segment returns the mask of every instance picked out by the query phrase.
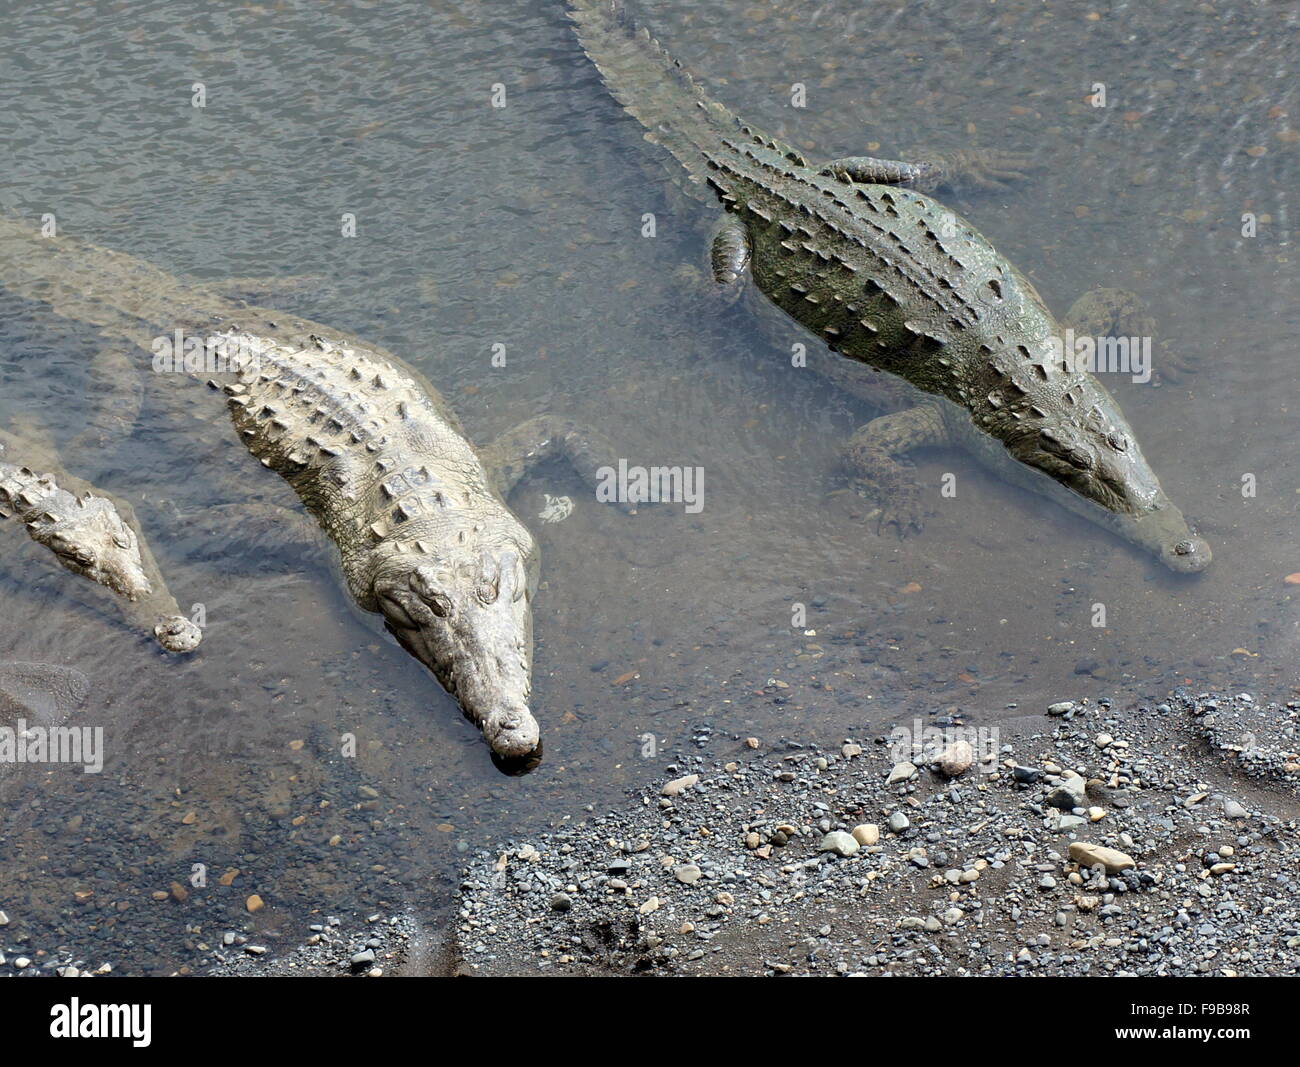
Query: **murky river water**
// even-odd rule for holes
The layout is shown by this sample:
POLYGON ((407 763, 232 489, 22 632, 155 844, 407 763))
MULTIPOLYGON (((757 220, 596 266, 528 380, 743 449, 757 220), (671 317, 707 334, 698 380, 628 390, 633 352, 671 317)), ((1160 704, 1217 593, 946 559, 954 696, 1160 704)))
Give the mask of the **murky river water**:
MULTIPOLYGON (((464 850, 617 802, 626 786, 662 775, 664 758, 644 759, 645 734, 664 752, 694 750, 695 738, 868 739, 915 715, 959 713, 984 723, 1076 696, 1153 699, 1184 678, 1288 698, 1296 684, 1297 507, 1296 295, 1290 193, 1296 188, 1295 10, 1280 2, 1046 4, 1033 0, 795 4, 764 0, 636 5, 659 38, 730 107, 815 157, 980 146, 1030 152, 1040 169, 1013 191, 946 196, 1032 279, 1058 314, 1090 286, 1133 288, 1151 303, 1161 328, 1156 350, 1199 361, 1198 373, 1158 388, 1107 378, 1168 491, 1211 541, 1217 562, 1200 578, 1177 579, 1102 531, 993 478, 952 450, 923 453, 917 469, 933 509, 923 533, 904 542, 878 535, 837 471, 838 446, 871 412, 789 361, 744 314, 701 315, 672 279, 681 263, 702 263, 710 211, 672 193, 659 155, 604 91, 555 3, 4 4, 0 131, 6 151, 0 210, 34 220, 53 211, 63 230, 195 277, 320 274, 326 281, 281 305, 383 344, 427 373, 480 442, 538 412, 559 412, 601 428, 633 463, 703 466, 705 508, 660 507, 630 519, 603 508, 558 464, 530 479, 510 500, 543 546, 534 693, 548 754, 529 778, 504 779, 435 680, 347 602, 322 555, 307 558, 268 542, 257 558, 234 558, 184 521, 196 508, 258 497, 296 507, 288 488, 242 453, 226 426, 174 419, 152 398, 133 437, 97 455, 63 455, 67 467, 133 498, 177 598, 207 608, 205 647, 190 660, 170 660, 93 608, 97 601, 10 529, 0 573, 0 659, 65 663, 89 674, 94 690, 76 721, 106 728, 106 771, 0 769, 0 947, 67 952, 130 973, 197 967, 226 928, 295 943, 318 914, 412 906, 438 923, 464 850), (154 899, 198 865, 209 877, 182 902, 154 899), (541 524, 546 493, 578 502, 568 521, 541 524), (943 474, 957 475, 957 497, 938 497, 943 474), (793 602, 809 606, 806 628, 791 627, 793 602), (357 237, 339 236, 342 214, 356 215, 357 237), (806 107, 791 107, 792 84, 807 86, 806 107), (356 757, 339 754, 344 733, 358 737, 356 757), (1107 107, 1086 100, 1104 82, 1107 107)), ((31 416, 61 442, 85 421, 94 331, 0 294, 0 426, 31 416)))

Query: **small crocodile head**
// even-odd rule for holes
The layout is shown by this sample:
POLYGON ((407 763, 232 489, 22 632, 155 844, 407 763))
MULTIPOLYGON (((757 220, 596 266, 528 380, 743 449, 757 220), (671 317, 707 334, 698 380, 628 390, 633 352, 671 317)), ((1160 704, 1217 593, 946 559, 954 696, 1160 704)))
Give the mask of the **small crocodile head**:
POLYGON ((77 499, 72 508, 58 515, 46 513, 33 519, 28 527, 33 539, 49 548, 65 568, 107 587, 131 601, 139 600, 153 591, 145 573, 136 534, 123 520, 112 503, 105 499, 88 494, 77 499))
POLYGON ((1167 497, 1115 402, 1097 386, 1098 401, 1084 418, 1045 417, 1025 420, 1007 439, 1007 448, 1017 460, 1046 475, 1067 492, 1054 494, 1067 508, 1115 531, 1119 536, 1153 554, 1163 565, 1178 573, 1195 573, 1207 567, 1213 557, 1208 543, 1192 531, 1180 510, 1167 497))
POLYGON ((540 755, 540 729, 530 710, 532 639, 528 550, 512 543, 493 549, 485 549, 472 558, 454 561, 421 553, 401 554, 387 558, 374 581, 374 594, 388 628, 408 652, 425 664, 460 704, 467 717, 479 726, 498 761, 512 761, 504 770, 521 769, 540 755))

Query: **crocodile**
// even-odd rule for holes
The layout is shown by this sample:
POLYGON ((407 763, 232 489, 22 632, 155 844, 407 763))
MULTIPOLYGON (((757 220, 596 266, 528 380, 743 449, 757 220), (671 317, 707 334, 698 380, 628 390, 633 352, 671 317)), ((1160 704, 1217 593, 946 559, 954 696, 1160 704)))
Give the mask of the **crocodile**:
MULTIPOLYGON (((563 457, 593 486, 614 455, 609 445, 593 432, 557 416, 538 415, 476 451, 451 408, 420 372, 380 346, 297 316, 229 300, 214 287, 183 281, 140 259, 72 237, 42 237, 23 224, 0 216, 0 286, 151 354, 149 362, 160 381, 200 381, 221 391, 240 440, 263 465, 283 477, 335 547, 347 590, 361 610, 378 614, 399 644, 430 670, 484 736, 499 768, 512 774, 532 768, 541 757, 540 729, 529 705, 533 648, 531 604, 538 582, 539 546, 504 501, 511 489, 539 463, 563 457)), ((299 533, 287 512, 283 524, 286 535, 299 533)))
POLYGON ((646 139, 663 147, 684 166, 687 191, 722 204, 710 251, 713 280, 732 292, 749 280, 766 301, 823 341, 841 365, 878 372, 891 399, 905 382, 921 401, 872 421, 855 433, 845 455, 863 487, 882 499, 882 521, 904 535, 921 527, 919 492, 899 457, 921 445, 956 444, 1010 483, 1038 492, 1144 550, 1175 573, 1198 573, 1211 563, 1211 550, 1165 493, 1118 404, 1081 361, 1065 353, 1062 327, 1029 281, 963 218, 927 194, 965 178, 987 187, 1021 176, 1021 159, 974 151, 912 162, 854 155, 817 165, 791 146, 743 121, 715 99, 615 0, 569 0, 568 9, 580 43, 617 101, 647 128, 646 139))
POLYGON ((120 610, 130 624, 151 633, 165 650, 178 653, 194 651, 201 641, 201 629, 183 615, 163 579, 129 503, 64 471, 49 453, 0 430, 0 518, 13 518, 25 528, 31 539, 49 549, 63 568, 112 590, 120 610))

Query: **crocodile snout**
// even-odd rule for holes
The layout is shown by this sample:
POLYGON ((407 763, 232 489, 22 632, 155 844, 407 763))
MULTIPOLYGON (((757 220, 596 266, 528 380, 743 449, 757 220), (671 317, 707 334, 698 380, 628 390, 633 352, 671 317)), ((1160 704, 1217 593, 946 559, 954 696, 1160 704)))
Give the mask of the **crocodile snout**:
POLYGON ((540 729, 537 722, 528 709, 517 709, 508 711, 497 711, 488 715, 482 723, 483 734, 495 754, 508 759, 517 759, 531 755, 540 745, 540 729))
POLYGON ((1191 535, 1176 542, 1161 552, 1160 556, 1161 562, 1170 569, 1179 573, 1197 573, 1209 566, 1213 557, 1209 544, 1199 536, 1191 535))

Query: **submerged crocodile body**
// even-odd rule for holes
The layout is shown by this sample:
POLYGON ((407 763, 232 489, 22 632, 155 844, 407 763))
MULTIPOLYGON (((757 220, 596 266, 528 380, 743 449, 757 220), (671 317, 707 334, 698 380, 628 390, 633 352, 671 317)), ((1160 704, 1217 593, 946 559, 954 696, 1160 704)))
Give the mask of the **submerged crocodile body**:
POLYGON ((103 333, 155 353, 179 331, 200 350, 195 365, 154 360, 154 370, 180 379, 197 378, 223 390, 241 440, 262 463, 285 479, 336 546, 349 593, 363 610, 377 612, 402 646, 429 668, 481 731, 504 770, 527 769, 540 755, 540 732, 529 705, 532 658, 531 600, 537 581, 537 543, 504 503, 506 494, 537 462, 560 455, 594 483, 607 446, 569 422, 544 416, 526 422, 477 452, 444 400, 420 373, 380 347, 297 316, 236 304, 211 288, 183 282, 139 259, 66 237, 44 238, 0 216, 0 286, 47 304, 62 317, 95 325, 103 333))
POLYGON ((855 156, 816 166, 791 147, 749 126, 716 101, 612 0, 569 0, 579 39, 616 99, 648 129, 647 139, 663 146, 683 164, 696 190, 712 192, 726 211, 714 237, 711 256, 714 280, 731 287, 749 276, 763 296, 845 358, 890 374, 927 394, 920 405, 877 420, 858 432, 848 454, 866 485, 890 496, 886 512, 901 530, 920 525, 915 490, 896 458, 918 444, 958 443, 1006 480, 1043 494, 1149 552, 1175 572, 1197 572, 1210 564, 1211 552, 1163 491, 1116 401, 1086 369, 1061 354, 1063 331, 1028 280, 964 219, 917 189, 934 189, 964 169, 983 184, 1014 175, 1015 165, 984 164, 976 154, 918 163, 855 156))
POLYGON ((183 616, 166 586, 129 505, 58 468, 47 455, 38 459, 32 446, 26 447, 11 435, 0 431, 0 519, 11 518, 22 524, 32 539, 50 550, 66 569, 112 590, 127 621, 153 635, 162 647, 171 652, 188 652, 198 647, 201 637, 200 628, 183 616))

